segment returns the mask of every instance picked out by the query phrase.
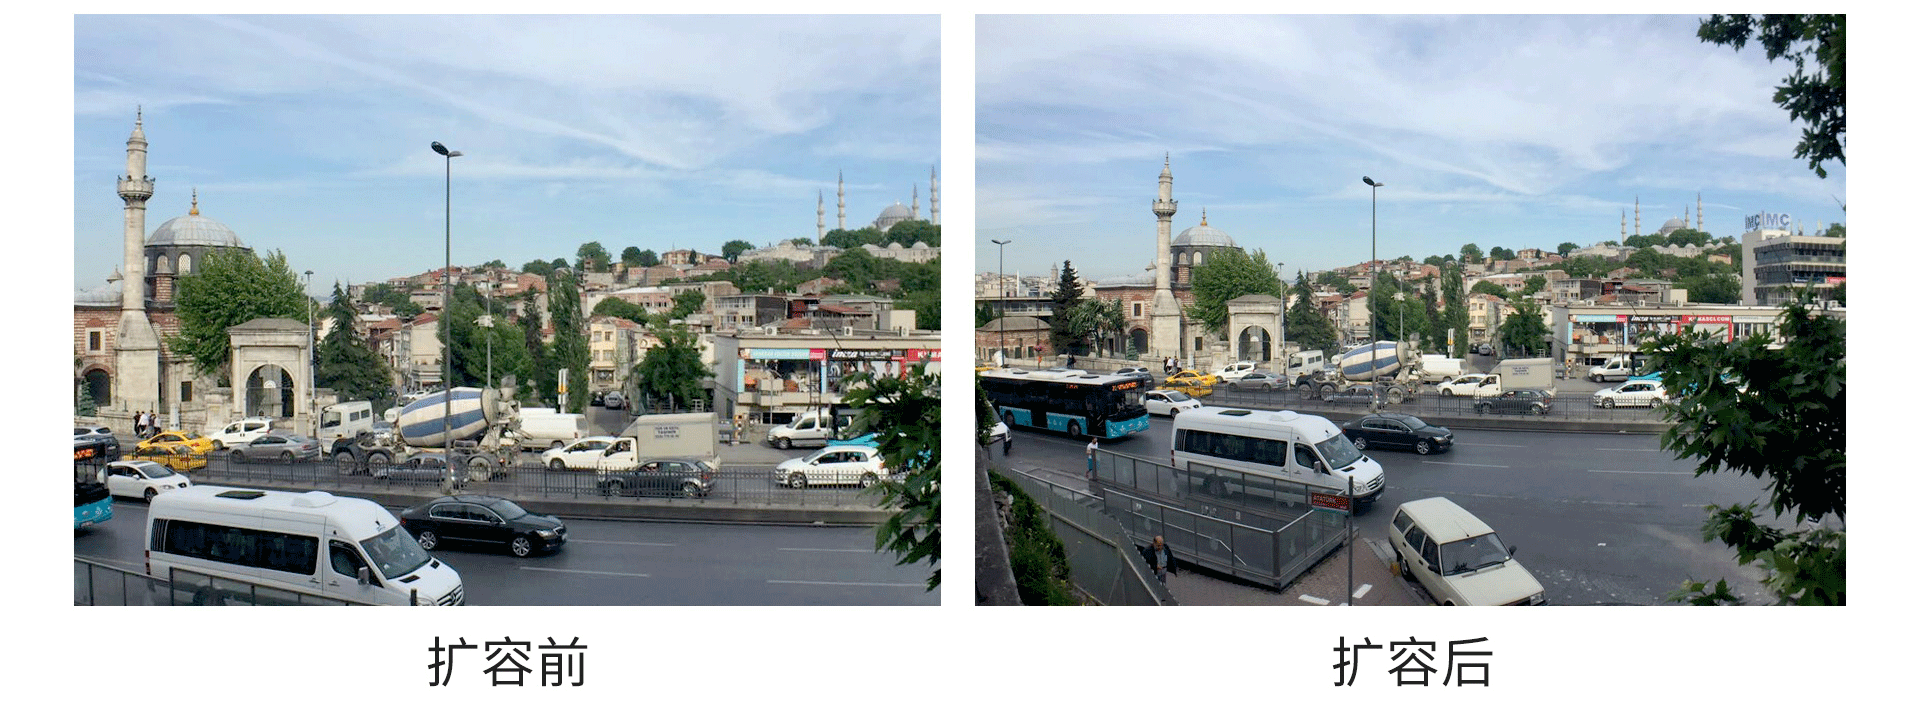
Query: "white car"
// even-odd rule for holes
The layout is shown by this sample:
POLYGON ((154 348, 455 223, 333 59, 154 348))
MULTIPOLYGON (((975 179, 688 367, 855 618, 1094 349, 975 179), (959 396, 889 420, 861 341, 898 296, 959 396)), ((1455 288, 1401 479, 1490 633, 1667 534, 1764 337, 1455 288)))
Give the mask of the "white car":
POLYGON ((1466 374, 1443 380, 1437 387, 1438 393, 1442 396, 1458 396, 1471 397, 1475 395, 1477 388, 1489 375, 1482 373, 1466 374))
POLYGON ((1545 605, 1544 588, 1526 568, 1513 558, 1514 548, 1505 545, 1491 527, 1447 498, 1435 497, 1403 503, 1395 512, 1387 536, 1403 576, 1419 582, 1439 605, 1545 605))
POLYGON ((813 484, 855 484, 865 487, 873 486, 881 478, 890 476, 878 450, 870 446, 830 446, 805 457, 790 459, 775 467, 774 482, 781 486, 803 488, 813 484))
POLYGON ((1213 372, 1217 376, 1221 377, 1222 381, 1232 381, 1256 370, 1257 366, 1253 361, 1241 361, 1228 364, 1213 372))
POLYGON ((540 456, 540 462, 546 465, 550 470, 594 469, 598 466, 606 448, 618 439, 610 436, 593 436, 575 440, 562 446, 546 450, 540 456))
POLYGON ((617 410, 624 408, 625 402, 624 396, 619 392, 609 392, 604 395, 602 404, 604 408, 617 410))
POLYGON ((1204 405, 1201 401, 1183 392, 1168 390, 1150 390, 1143 394, 1142 400, 1149 414, 1173 417, 1182 411, 1198 408, 1204 405))
POLYGON ((112 461, 102 472, 101 478, 112 496, 139 498, 150 501, 160 493, 188 487, 192 484, 187 477, 160 463, 142 460, 112 461))
POLYGON ((1609 409, 1618 406, 1641 407, 1657 407, 1670 400, 1662 384, 1654 381, 1630 381, 1620 386, 1598 390, 1592 397, 1592 405, 1609 409))
POLYGON ((215 450, 223 450, 238 445, 249 443, 259 437, 268 433, 272 428, 271 419, 254 417, 235 421, 207 435, 213 444, 215 450))

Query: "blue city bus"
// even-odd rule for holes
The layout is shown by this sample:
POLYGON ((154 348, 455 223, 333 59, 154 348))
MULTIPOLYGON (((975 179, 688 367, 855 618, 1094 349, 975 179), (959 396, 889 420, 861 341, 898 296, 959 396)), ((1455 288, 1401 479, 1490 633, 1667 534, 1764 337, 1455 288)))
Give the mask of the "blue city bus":
POLYGON ((1102 375, 1067 369, 1029 370, 1014 368, 988 370, 979 375, 981 386, 1004 422, 1010 425, 1061 432, 1076 437, 1087 435, 1114 438, 1148 430, 1149 416, 1142 402, 1142 395, 1153 383, 1147 374, 1102 375))
POLYGON ((112 456, 108 448, 98 440, 76 440, 74 447, 74 513, 76 530, 109 520, 112 516, 111 496, 104 484, 101 475, 112 456))

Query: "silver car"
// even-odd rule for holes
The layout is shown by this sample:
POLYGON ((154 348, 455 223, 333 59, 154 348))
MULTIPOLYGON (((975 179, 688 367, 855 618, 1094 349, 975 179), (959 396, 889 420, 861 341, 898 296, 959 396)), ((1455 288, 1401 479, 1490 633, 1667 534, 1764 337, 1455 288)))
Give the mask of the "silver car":
POLYGON ((320 444, 312 438, 285 431, 271 431, 248 442, 231 445, 229 449, 229 457, 235 461, 263 461, 276 460, 284 462, 306 461, 318 458, 320 454, 320 444))

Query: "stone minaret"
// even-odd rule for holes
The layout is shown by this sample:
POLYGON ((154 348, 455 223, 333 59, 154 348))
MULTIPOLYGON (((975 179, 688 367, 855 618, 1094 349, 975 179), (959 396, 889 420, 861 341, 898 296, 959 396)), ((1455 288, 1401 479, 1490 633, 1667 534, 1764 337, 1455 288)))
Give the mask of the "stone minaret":
POLYGON ((936 165, 930 169, 930 219, 933 224, 938 225, 940 221, 939 214, 939 185, 936 165))
POLYGON ((1634 210, 1634 234, 1637 235, 1641 234, 1641 213, 1637 197, 1636 195, 1634 210))
POLYGON ((914 220, 918 220, 919 214, 919 203, 916 182, 913 186, 912 198, 910 210, 910 219, 914 220))
POLYGON ((141 113, 137 110, 135 126, 127 142, 127 174, 118 179, 118 194, 124 202, 122 306, 116 339, 117 370, 113 395, 120 411, 130 414, 135 410, 157 412, 160 384, 160 347, 158 335, 145 311, 146 290, 144 245, 146 202, 153 195, 154 180, 146 174, 148 144, 143 133, 141 113))
POLYGON ((838 229, 842 230, 846 230, 846 212, 844 182, 844 175, 841 171, 838 178, 838 188, 837 192, 838 202, 838 229))
POLYGON ((1623 208, 1621 230, 1621 243, 1624 245, 1628 236, 1627 231, 1627 222, 1625 210, 1623 208))
POLYGON ((1169 152, 1160 175, 1157 198, 1151 206, 1157 221, 1157 247, 1155 267, 1155 292, 1150 333, 1151 354, 1162 359, 1168 356, 1177 356, 1182 353, 1181 324, 1181 306, 1171 290, 1171 220, 1177 209, 1177 202, 1172 199, 1172 181, 1169 152))
POLYGON ((1696 199, 1695 229, 1704 232, 1703 205, 1701 194, 1697 191, 1696 199))
POLYGON ((817 233, 816 244, 823 240, 825 231, 824 192, 820 191, 818 194, 817 213, 817 233))

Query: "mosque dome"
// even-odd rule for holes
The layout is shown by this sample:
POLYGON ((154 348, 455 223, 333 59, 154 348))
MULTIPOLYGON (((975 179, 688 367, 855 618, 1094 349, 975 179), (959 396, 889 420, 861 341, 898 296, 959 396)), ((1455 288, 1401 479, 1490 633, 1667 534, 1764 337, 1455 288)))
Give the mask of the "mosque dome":
POLYGON ((121 286, 110 282, 109 284, 84 290, 76 290, 74 302, 75 306, 108 307, 119 306, 121 299, 121 286))
POLYGON ((1679 218, 1672 218, 1665 222, 1659 230, 1659 234, 1666 235, 1678 230, 1688 228, 1686 220, 1679 218))
POLYGON ((197 194, 189 214, 171 219, 160 225, 145 241, 146 247, 182 246, 240 248, 246 247, 231 229, 218 221, 202 216, 197 210, 197 194))
POLYGON ((905 206, 897 202, 896 203, 884 209, 879 215, 875 222, 883 220, 892 219, 896 221, 909 219, 912 216, 910 210, 905 206))
POLYGON ((1226 233, 1208 225, 1203 211, 1203 217, 1201 223, 1180 233, 1172 242, 1172 246, 1229 247, 1237 247, 1236 243, 1226 233))

